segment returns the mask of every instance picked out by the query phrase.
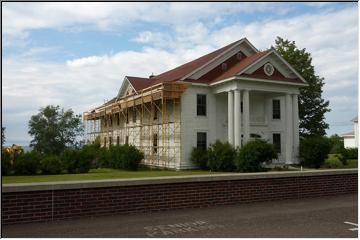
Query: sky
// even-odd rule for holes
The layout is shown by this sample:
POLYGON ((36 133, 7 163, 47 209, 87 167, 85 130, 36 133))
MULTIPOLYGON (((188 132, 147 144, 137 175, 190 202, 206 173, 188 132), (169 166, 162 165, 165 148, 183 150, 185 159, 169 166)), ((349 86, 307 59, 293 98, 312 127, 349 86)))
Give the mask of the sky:
POLYGON ((4 2, 2 6, 2 126, 6 126, 6 145, 16 144, 28 145, 32 138, 28 134, 28 122, 31 116, 38 113, 40 108, 50 104, 73 109, 78 115, 116 96, 125 75, 145 77, 163 72, 244 37, 254 44, 260 50, 268 49, 273 45, 277 36, 294 41, 299 48, 304 48, 311 53, 317 76, 324 77, 323 97, 330 102, 331 112, 326 114, 326 121, 331 125, 326 134, 344 133, 352 130, 351 119, 357 115, 358 83, 358 3, 179 3, 72 3, 68 2, 44 3, 4 2))

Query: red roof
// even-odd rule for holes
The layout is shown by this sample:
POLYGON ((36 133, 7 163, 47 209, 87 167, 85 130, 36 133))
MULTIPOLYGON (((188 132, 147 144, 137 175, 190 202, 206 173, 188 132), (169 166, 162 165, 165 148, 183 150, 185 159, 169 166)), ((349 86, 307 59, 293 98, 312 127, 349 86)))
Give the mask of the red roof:
POLYGON ((226 71, 225 71, 220 75, 211 81, 212 82, 216 82, 233 76, 240 72, 247 67, 262 57, 267 54, 270 50, 266 50, 268 51, 259 52, 252 55, 239 62, 226 71))
MULTIPOLYGON (((150 78, 133 77, 127 76, 127 78, 136 91, 138 91, 156 84, 164 82, 180 80, 180 79, 219 56, 236 44, 242 40, 239 40, 224 47, 203 56, 173 69, 160 74, 150 78)), ((185 81, 191 82, 206 83, 210 84, 233 76, 237 74, 264 56, 272 50, 265 50, 267 51, 258 52, 243 59, 234 61, 236 56, 233 56, 229 59, 224 62, 229 61, 228 69, 226 71, 222 71, 216 70, 212 72, 211 71, 199 79, 195 80, 191 79, 185 79, 185 81)), ((267 76, 261 76, 255 72, 254 74, 243 74, 240 76, 255 78, 298 83, 304 83, 298 78, 294 79, 286 78, 280 74, 269 77, 267 76)))
POLYGON ((200 67, 212 60, 223 53, 231 47, 235 45, 235 43, 239 42, 240 40, 237 41, 232 43, 228 45, 210 53, 205 55, 190 62, 184 64, 180 66, 168 71, 155 76, 154 79, 155 79, 154 84, 160 83, 166 81, 171 81, 178 80, 200 67))
POLYGON ((154 82, 152 77, 150 80, 149 78, 144 78, 138 77, 126 76, 126 77, 137 92, 150 86, 154 82))

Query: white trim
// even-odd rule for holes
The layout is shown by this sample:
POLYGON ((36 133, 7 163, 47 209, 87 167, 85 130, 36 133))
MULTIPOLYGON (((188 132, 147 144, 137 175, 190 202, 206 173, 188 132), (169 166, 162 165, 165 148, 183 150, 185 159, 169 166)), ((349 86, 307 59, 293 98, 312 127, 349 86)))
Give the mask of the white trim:
POLYGON ((125 82, 127 82, 132 88, 135 92, 137 95, 138 93, 127 77, 126 75, 125 77, 120 88, 118 92, 117 99, 121 98, 123 96, 120 96, 121 91, 122 92, 125 82))
POLYGON ((266 63, 263 68, 264 72, 267 76, 272 76, 274 72, 274 66, 270 63, 266 63), (270 72, 267 72, 267 67, 269 66, 270 68, 270 72))
POLYGON ((199 86, 209 87, 209 84, 203 83, 198 83, 188 82, 192 84, 190 85, 199 86))
POLYGON ((265 80, 253 78, 245 77, 240 77, 238 79, 240 80, 244 80, 260 82, 270 83, 274 83, 286 85, 303 86, 308 86, 308 84, 302 83, 294 83, 286 81, 282 82, 283 81, 269 80, 265 80))
POLYGON ((305 80, 290 64, 282 57, 273 49, 271 49, 268 53, 261 57, 238 73, 237 75, 240 75, 245 72, 257 63, 262 60, 269 56, 269 55, 273 53, 289 68, 298 78, 304 82, 305 86, 308 86, 308 84, 305 80))
POLYGON ((308 85, 308 84, 305 80, 291 65, 279 54, 273 49, 272 48, 272 52, 282 60, 289 69, 293 71, 298 78, 302 80, 302 81, 308 85))
POLYGON ((253 78, 246 77, 232 76, 234 77, 227 78, 223 80, 222 80, 209 84, 210 86, 214 86, 219 84, 234 80, 238 80, 253 81, 257 82, 272 83, 280 84, 285 85, 302 86, 308 86, 308 84, 300 83, 284 82, 273 80, 265 80, 253 78))

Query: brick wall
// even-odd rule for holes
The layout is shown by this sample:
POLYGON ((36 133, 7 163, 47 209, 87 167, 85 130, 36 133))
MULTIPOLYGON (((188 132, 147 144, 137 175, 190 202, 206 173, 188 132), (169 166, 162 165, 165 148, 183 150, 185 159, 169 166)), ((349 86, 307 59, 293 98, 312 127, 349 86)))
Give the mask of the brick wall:
POLYGON ((346 174, 302 176, 297 175, 284 177, 222 180, 203 181, 166 183, 153 183, 145 185, 138 184, 134 185, 105 187, 49 190, 13 191, 8 190, 2 193, 2 222, 6 224, 65 219, 87 216, 92 216, 159 211, 173 209, 206 207, 210 206, 247 203, 253 202, 326 196, 342 194, 357 193, 357 173, 354 171, 346 174))

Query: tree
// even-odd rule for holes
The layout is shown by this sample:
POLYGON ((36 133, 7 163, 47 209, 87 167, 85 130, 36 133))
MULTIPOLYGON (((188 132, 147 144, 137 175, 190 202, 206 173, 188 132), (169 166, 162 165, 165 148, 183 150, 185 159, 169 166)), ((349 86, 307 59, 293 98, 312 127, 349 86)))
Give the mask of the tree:
POLYGON ((344 139, 338 135, 336 134, 329 136, 330 143, 331 141, 331 147, 332 145, 330 152, 332 154, 337 154, 342 153, 342 152, 344 148, 344 139))
POLYGON ((1 134, 1 146, 3 146, 5 142, 5 127, 2 127, 1 134))
POLYGON ((307 82, 309 86, 300 88, 299 103, 300 135, 301 137, 314 136, 323 136, 326 134, 326 130, 329 126, 325 121, 325 113, 329 112, 329 101, 325 101, 322 97, 322 88, 324 84, 324 79, 316 75, 312 61, 311 54, 306 51, 306 49, 298 49, 294 41, 285 40, 278 36, 275 42, 275 49, 307 82))
POLYGON ((79 142, 78 137, 84 132, 83 126, 81 120, 81 115, 75 115, 71 109, 65 111, 58 106, 49 105, 44 108, 41 108, 38 114, 32 116, 29 122, 29 133, 33 138, 32 142, 31 140, 30 146, 34 147, 34 150, 47 154, 59 154, 67 147, 76 146, 79 142))

